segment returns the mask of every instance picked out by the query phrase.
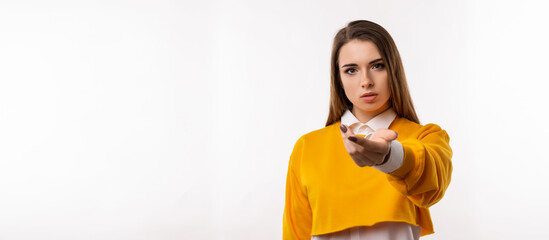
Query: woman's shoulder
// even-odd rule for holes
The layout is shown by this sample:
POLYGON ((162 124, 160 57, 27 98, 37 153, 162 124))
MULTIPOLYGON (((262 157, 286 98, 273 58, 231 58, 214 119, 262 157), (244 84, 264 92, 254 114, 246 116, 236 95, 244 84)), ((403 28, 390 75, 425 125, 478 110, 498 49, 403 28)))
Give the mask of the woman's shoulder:
POLYGON ((340 134, 338 128, 339 130, 340 121, 337 121, 337 122, 322 128, 314 130, 304 134, 300 137, 298 141, 302 140, 306 140, 311 141, 328 139, 333 137, 334 136, 339 136, 336 134, 340 134))
MULTIPOLYGON (((295 143, 292 153, 292 156, 299 156, 304 151, 309 151, 313 150, 315 151, 321 149, 326 149, 326 146, 333 146, 333 141, 337 138, 333 138, 337 135, 335 134, 341 134, 333 128, 339 128, 339 123, 337 122, 331 125, 315 130, 311 131, 302 135, 295 143)), ((341 135, 338 136, 341 138, 341 135)))

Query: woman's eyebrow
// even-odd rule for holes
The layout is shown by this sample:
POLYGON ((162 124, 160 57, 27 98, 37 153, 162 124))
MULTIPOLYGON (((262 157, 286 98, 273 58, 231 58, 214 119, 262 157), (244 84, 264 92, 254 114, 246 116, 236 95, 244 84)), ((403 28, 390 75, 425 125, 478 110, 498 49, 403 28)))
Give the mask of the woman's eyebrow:
MULTIPOLYGON (((350 63, 350 64, 343 65, 341 68, 352 66, 358 66, 358 65, 354 63, 350 63)), ((370 64, 374 63, 381 60, 382 60, 382 58, 378 58, 378 59, 373 60, 368 63, 370 64)))
POLYGON ((359 66, 357 64, 351 63, 352 64, 347 64, 342 66, 341 68, 352 66, 359 66))
POLYGON ((372 61, 369 62, 369 64, 375 63, 376 62, 382 60, 382 58, 377 58, 379 59, 376 59, 372 61))

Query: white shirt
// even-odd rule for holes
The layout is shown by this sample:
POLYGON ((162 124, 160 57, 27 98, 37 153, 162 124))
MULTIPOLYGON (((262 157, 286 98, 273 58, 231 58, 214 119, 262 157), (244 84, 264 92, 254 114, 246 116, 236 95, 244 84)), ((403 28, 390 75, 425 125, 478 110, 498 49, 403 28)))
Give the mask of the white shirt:
MULTIPOLYGON (((338 232, 320 235, 316 235, 312 236, 311 240, 368 240, 372 239, 379 240, 418 240, 421 232, 421 227, 401 222, 382 222, 371 226, 358 226, 349 228, 338 232)), ((347 110, 341 118, 341 123, 349 127, 355 135, 365 135, 365 138, 369 138, 377 130, 383 128, 388 128, 393 121, 397 116, 393 109, 391 108, 377 115, 366 123, 362 123, 353 115, 351 111, 347 110)), ((391 141, 391 149, 389 157, 386 163, 373 167, 378 170, 387 173, 393 172, 402 165, 404 153, 402 146, 397 140, 391 141)))

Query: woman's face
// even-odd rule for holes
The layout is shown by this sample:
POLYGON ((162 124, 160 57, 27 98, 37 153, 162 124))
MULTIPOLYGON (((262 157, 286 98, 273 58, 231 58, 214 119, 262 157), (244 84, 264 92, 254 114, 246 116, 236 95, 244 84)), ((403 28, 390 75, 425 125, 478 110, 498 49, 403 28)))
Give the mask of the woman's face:
POLYGON ((353 105, 352 113, 362 122, 366 122, 378 114, 389 108, 389 103, 390 93, 388 85, 388 74, 380 54, 375 44, 370 41, 352 40, 341 47, 338 60, 339 64, 339 71, 341 78, 343 87, 346 95, 353 105))

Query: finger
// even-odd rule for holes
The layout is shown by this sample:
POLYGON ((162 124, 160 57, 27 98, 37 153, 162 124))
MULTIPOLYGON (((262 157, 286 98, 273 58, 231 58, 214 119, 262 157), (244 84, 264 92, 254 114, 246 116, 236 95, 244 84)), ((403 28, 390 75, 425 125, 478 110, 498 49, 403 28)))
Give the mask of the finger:
POLYGON ((350 156, 353 160, 359 167, 370 166, 374 165, 374 163, 367 158, 364 154, 357 149, 353 149, 349 154, 350 156))
POLYGON ((368 166, 372 166, 377 165, 383 162, 383 159, 382 154, 374 152, 363 152, 362 155, 363 155, 361 159, 363 159, 363 163, 364 162, 368 164, 368 166))
POLYGON ((355 162, 357 165, 362 166, 363 164, 362 159, 362 155, 360 154, 361 148, 360 146, 352 142, 345 138, 344 139, 344 144, 349 155, 355 162))
POLYGON ((345 138, 349 136, 355 135, 351 128, 344 124, 341 124, 340 127, 340 131, 342 135, 343 138, 345 138))
POLYGON ((343 140, 348 146, 346 145, 349 154, 358 166, 362 167, 367 166, 371 166, 375 165, 380 162, 381 162, 381 154, 379 153, 371 152, 366 150, 361 146, 355 143, 354 143, 347 139, 343 140))
POLYGON ((392 130, 388 129, 382 129, 384 128, 380 129, 379 129, 375 132, 374 133, 370 139, 382 139, 388 142, 395 140, 398 136, 398 133, 392 130))
POLYGON ((362 147, 367 151, 377 152, 378 153, 383 153, 387 151, 387 143, 378 142, 373 140, 367 139, 361 137, 355 136, 351 136, 347 137, 347 139, 352 142, 362 147))
POLYGON ((348 131, 346 132, 347 136, 350 136, 355 135, 355 134, 351 128, 349 127, 348 126, 348 131))
POLYGON ((376 165, 373 162, 363 158, 357 157, 353 158, 353 159, 358 166, 363 167, 367 166, 371 166, 376 165))
POLYGON ((381 158, 382 154, 376 152, 368 151, 364 148, 361 146, 356 145, 357 151, 356 158, 361 159, 363 163, 367 166, 371 166, 376 165, 382 162, 381 158))
POLYGON ((369 167, 377 165, 370 161, 364 161, 363 165, 361 166, 363 167, 368 166, 369 167))
POLYGON ((343 138, 345 139, 346 138, 346 134, 349 130, 349 129, 346 125, 342 124, 340 126, 340 133, 341 133, 343 138))
POLYGON ((368 166, 360 159, 352 158, 356 165, 358 165, 360 167, 368 166))

